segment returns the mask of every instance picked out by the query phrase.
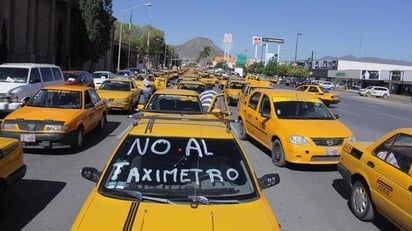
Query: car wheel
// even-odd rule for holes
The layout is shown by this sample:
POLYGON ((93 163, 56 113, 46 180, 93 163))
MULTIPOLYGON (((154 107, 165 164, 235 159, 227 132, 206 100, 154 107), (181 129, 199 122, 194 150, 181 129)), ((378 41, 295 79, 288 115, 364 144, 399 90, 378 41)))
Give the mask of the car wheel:
POLYGON ((241 119, 239 123, 239 139, 242 140, 247 140, 247 134, 245 126, 243 120, 241 119))
POLYGON ((367 97, 371 96, 371 94, 372 93, 368 92, 364 95, 367 97))
POLYGON ((272 142, 272 144, 271 155, 273 164, 279 167, 285 167, 286 165, 285 157, 283 148, 281 143, 280 140, 277 139, 272 142))
POLYGON ((351 193, 350 204, 351 209, 355 216, 359 219, 363 221, 369 221, 373 220, 375 211, 374 212, 374 207, 372 203, 370 195, 369 190, 362 181, 356 181, 352 187, 351 193))
POLYGON ((83 145, 84 140, 84 136, 82 127, 78 127, 75 134, 75 139, 72 145, 72 148, 75 149, 80 149, 83 145))
POLYGON ((99 130, 103 130, 106 125, 107 121, 107 117, 105 113, 104 112, 99 122, 98 128, 99 130))
POLYGON ((381 97, 385 99, 389 97, 387 96, 389 95, 385 94, 381 97))

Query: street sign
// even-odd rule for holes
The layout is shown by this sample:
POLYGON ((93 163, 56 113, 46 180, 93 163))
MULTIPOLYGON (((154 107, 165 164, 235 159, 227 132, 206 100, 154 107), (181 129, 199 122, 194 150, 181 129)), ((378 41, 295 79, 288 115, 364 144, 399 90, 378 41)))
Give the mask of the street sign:
POLYGON ((253 45, 260 45, 262 42, 262 37, 258 36, 253 36, 253 40, 252 41, 253 45))
POLYGON ((277 43, 284 43, 284 39, 276 38, 274 38, 262 37, 262 42, 266 42, 277 43))
POLYGON ((238 54, 236 60, 236 64, 241 65, 247 64, 246 63, 247 59, 247 55, 243 54, 238 54))

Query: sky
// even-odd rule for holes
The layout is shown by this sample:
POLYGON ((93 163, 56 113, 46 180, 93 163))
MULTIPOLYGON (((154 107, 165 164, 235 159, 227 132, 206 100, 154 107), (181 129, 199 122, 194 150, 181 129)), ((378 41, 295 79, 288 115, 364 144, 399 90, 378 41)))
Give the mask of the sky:
POLYGON ((280 1, 274 0, 156 0, 149 1, 138 0, 113 0, 113 14, 118 20, 128 23, 131 10, 126 9, 136 6, 133 10, 133 18, 132 23, 139 26, 150 25, 164 32, 166 43, 172 45, 180 45, 196 37, 203 37, 211 39, 215 45, 224 50, 225 46, 224 39, 225 34, 231 34, 232 39, 231 43, 225 43, 229 49, 229 55, 234 56, 245 53, 249 57, 261 56, 262 46, 255 47, 252 42, 254 36, 284 39, 284 43, 279 45, 274 43, 268 43, 268 53, 279 53, 280 60, 294 60, 296 51, 297 60, 309 59, 313 54, 313 59, 320 59, 326 56, 340 57, 347 55, 358 57, 371 57, 412 62, 412 0, 346 0, 342 1, 328 0, 284 0, 280 1), (142 6, 147 2, 151 3, 152 7, 142 6))

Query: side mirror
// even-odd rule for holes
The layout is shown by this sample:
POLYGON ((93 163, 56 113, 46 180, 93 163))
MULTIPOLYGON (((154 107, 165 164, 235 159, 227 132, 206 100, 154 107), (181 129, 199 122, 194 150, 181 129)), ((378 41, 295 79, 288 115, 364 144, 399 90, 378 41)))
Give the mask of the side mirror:
POLYGON ((261 189, 265 189, 273 186, 279 184, 280 180, 280 178, 279 174, 274 173, 272 174, 267 174, 258 179, 259 185, 261 189))
POLYGON ((81 176, 86 179, 93 182, 97 183, 102 173, 95 168, 91 167, 83 167, 81 171, 81 176))

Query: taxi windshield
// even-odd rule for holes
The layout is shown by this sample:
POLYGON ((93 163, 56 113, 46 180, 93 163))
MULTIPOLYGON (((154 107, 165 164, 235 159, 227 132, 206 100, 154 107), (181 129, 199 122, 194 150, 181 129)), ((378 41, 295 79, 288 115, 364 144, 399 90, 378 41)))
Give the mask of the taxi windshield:
POLYGON ((256 186, 252 180, 252 174, 235 140, 231 139, 193 138, 181 137, 160 137, 138 136, 129 135, 123 142, 109 165, 100 187, 100 193, 110 196, 117 196, 119 191, 135 191, 145 196, 170 199, 185 198, 198 195, 213 199, 232 200, 238 201, 256 198, 256 186))
POLYGON ((309 119, 328 120, 332 120, 336 119, 333 116, 323 103, 318 102, 306 101, 280 101, 274 103, 275 111, 276 114, 279 119, 309 119))

